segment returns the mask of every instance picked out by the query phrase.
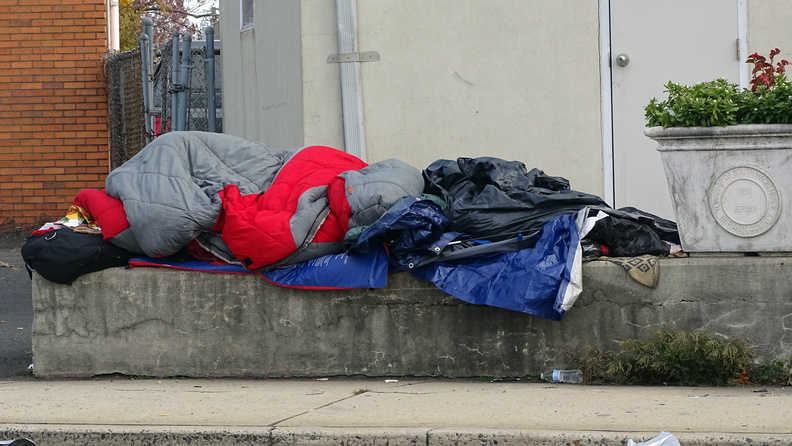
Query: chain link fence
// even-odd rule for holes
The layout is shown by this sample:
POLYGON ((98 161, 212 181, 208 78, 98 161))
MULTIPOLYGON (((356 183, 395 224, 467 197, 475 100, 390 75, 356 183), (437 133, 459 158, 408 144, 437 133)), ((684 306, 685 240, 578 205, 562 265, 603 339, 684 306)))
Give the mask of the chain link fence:
MULTIPOLYGON (((188 86, 184 86, 188 93, 187 106, 184 115, 186 130, 205 131, 210 131, 208 101, 209 89, 208 82, 210 81, 206 64, 207 56, 207 48, 204 41, 194 41, 190 53, 190 72, 188 86)), ((174 99, 173 94, 182 88, 179 82, 173 78, 173 71, 174 59, 178 65, 181 55, 181 51, 173 51, 173 41, 163 46, 154 75, 154 108, 160 111, 159 117, 155 118, 154 131, 157 135, 174 130, 177 118, 174 114, 174 99)), ((222 60, 219 49, 215 47, 215 77, 214 81, 216 132, 222 133, 222 115, 221 66, 222 60)))
POLYGON ((141 70, 141 53, 139 48, 131 51, 110 53, 106 56, 106 62, 105 66, 108 79, 108 86, 110 149, 110 159, 112 169, 119 166, 143 148, 147 142, 147 136, 145 130, 145 112, 143 100, 141 70))
POLYGON ((149 142, 160 135, 177 129, 176 119, 184 119, 184 130, 210 131, 210 119, 214 118, 214 132, 222 132, 221 56, 218 42, 214 43, 214 57, 210 63, 205 41, 191 41, 189 79, 185 86, 173 77, 174 57, 177 66, 180 62, 183 45, 175 45, 170 41, 158 50, 154 49, 152 72, 146 77, 143 72, 142 54, 140 48, 125 52, 111 53, 106 56, 106 70, 108 78, 110 134, 110 153, 111 167, 116 168, 140 151, 149 142), (180 90, 187 93, 186 105, 181 112, 181 116, 174 116, 174 97, 180 90), (152 95, 147 113, 143 88, 150 88, 152 95), (210 91, 213 87, 215 110, 209 111, 210 91), (151 80, 152 86, 144 85, 143 76, 151 80), (213 75, 207 69, 214 66, 213 75), (147 132, 147 119, 151 125, 147 132))

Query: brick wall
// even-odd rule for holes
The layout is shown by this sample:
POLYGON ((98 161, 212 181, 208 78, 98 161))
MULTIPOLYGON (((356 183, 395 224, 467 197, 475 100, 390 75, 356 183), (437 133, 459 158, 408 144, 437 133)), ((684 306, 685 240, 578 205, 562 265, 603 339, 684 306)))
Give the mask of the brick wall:
POLYGON ((15 228, 26 229, 64 216, 76 194, 82 188, 102 188, 109 169, 107 92, 102 60, 107 48, 107 36, 105 0, 1 0, 0 5, 0 231, 15 228))

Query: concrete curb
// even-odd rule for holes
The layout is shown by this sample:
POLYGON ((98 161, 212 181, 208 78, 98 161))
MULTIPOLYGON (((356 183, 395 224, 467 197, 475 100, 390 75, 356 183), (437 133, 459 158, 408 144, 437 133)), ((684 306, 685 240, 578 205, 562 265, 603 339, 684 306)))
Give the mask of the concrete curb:
MULTIPOLYGON (((124 446, 154 445, 227 446, 249 445, 280 446, 344 445, 349 446, 378 445, 397 446, 401 445, 424 446, 498 446, 521 445, 542 446, 571 445, 624 446, 628 439, 637 442, 646 441, 656 436, 659 432, 602 432, 580 431, 557 432, 536 430, 483 429, 479 430, 396 428, 335 428, 321 427, 283 428, 265 427, 233 428, 202 426, 198 427, 176 426, 139 427, 99 425, 0 425, 0 439, 27 438, 35 442, 37 446, 60 446, 83 445, 124 446)), ((713 433, 673 434, 683 446, 766 446, 792 443, 792 434, 785 436, 770 434, 713 433)))

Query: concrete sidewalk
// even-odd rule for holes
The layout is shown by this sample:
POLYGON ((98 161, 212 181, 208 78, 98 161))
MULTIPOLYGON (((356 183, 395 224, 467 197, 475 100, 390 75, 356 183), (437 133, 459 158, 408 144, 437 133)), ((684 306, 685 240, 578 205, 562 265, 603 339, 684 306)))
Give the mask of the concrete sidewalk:
POLYGON ((52 381, 0 382, 0 440, 27 437, 39 446, 56 445, 323 445, 327 444, 440 445, 625 445, 627 440, 646 441, 664 431, 672 433, 684 445, 769 445, 792 444, 792 388, 733 387, 729 388, 673 387, 627 387, 511 382, 490 383, 468 380, 400 379, 393 383, 382 379, 197 380, 187 379, 145 380, 103 378, 84 381, 52 381))

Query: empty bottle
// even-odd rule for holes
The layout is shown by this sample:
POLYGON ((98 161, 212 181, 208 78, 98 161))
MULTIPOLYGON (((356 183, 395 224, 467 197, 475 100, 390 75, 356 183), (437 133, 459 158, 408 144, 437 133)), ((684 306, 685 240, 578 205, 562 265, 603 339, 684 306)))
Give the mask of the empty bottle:
POLYGON ((554 371, 542 373, 540 376, 543 380, 554 383, 581 383, 583 379, 581 370, 552 370, 554 371))

